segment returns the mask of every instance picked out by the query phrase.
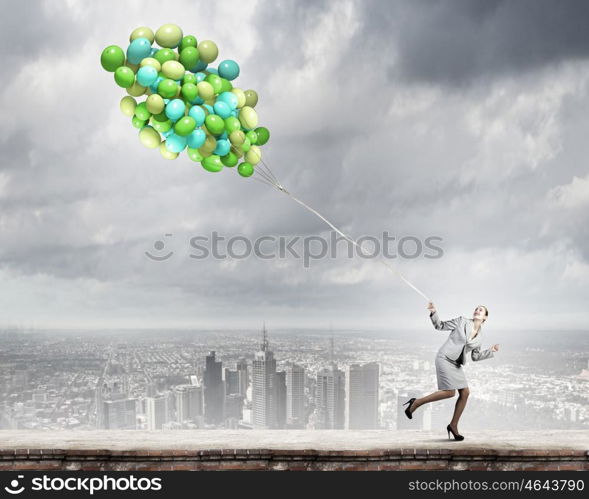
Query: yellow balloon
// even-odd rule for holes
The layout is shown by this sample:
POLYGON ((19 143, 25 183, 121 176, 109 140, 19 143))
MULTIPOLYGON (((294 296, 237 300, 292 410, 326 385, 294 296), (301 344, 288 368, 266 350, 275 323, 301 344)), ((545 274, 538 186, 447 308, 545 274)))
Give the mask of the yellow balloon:
POLYGON ((197 84, 198 94, 204 101, 208 100, 214 97, 215 94, 212 86, 209 82, 205 81, 202 81, 197 84))
POLYGON ((165 141, 162 141, 159 146, 159 149, 162 156, 166 159, 172 160, 177 158, 178 157, 178 153, 174 153, 167 150, 165 143, 165 141))
POLYGON ((206 151, 211 152, 211 153, 215 150, 216 146, 216 139, 212 136, 207 136, 203 145, 200 149, 206 151))
POLYGON ((244 155, 243 150, 232 145, 231 150, 238 158, 242 158, 244 155))
POLYGON ((146 87, 141 86, 137 81, 135 81, 132 86, 126 89, 127 93, 132 96, 136 97, 140 96, 144 94, 146 90, 146 87))
POLYGON ((258 94, 253 90, 249 89, 244 92, 246 100, 245 105, 251 107, 255 107, 258 101, 258 94))
POLYGON ((153 114, 159 114, 163 112, 165 107, 165 103, 162 97, 158 94, 152 94, 147 98, 146 102, 146 106, 148 111, 153 114))
POLYGON ((140 63, 140 67, 149 66, 154 67, 158 73, 161 71, 161 65, 159 61, 154 58, 148 57, 143 59, 140 63))
POLYGON ((244 132, 240 130, 235 130, 229 134, 229 139, 232 145, 236 147, 240 147, 244 142, 246 137, 245 136, 244 132))
POLYGON ((253 129, 257 127, 258 123, 258 117, 256 112, 253 108, 248 106, 244 106, 239 113, 239 120, 243 127, 249 129, 253 129))
POLYGON ((211 105, 209 106, 214 106, 216 99, 214 98, 209 99, 205 100, 204 104, 211 105))
POLYGON ((180 27, 174 24, 165 24, 158 29, 155 34, 155 40, 160 47, 169 48, 173 48, 177 47, 180 43, 183 37, 183 33, 180 27))
POLYGON ((239 109, 245 106, 246 99, 245 94, 241 89, 235 87, 230 91, 234 94, 235 94, 238 100, 237 108, 239 109))
POLYGON ((184 76, 185 70, 184 66, 177 61, 168 60, 162 64, 161 70, 164 76, 173 80, 179 80, 184 76))
POLYGON ((124 65, 132 69, 135 74, 136 74, 139 68, 139 66, 138 64, 134 64, 130 63, 126 60, 124 65))
POLYGON ((245 154, 245 161, 250 163, 253 165, 255 165, 260 162, 261 158, 261 151, 259 147, 255 145, 254 145, 250 147, 250 148, 245 154))
POLYGON ((150 27, 141 26, 143 27, 139 27, 132 31, 129 40, 131 42, 137 38, 147 38, 153 45, 154 39, 154 34, 150 27))
POLYGON ((128 117, 133 117, 137 103, 135 99, 131 96, 126 96, 121 99, 120 104, 120 109, 123 114, 128 117))
POLYGON ((153 127, 149 126, 145 126, 140 130, 139 135, 140 140, 143 145, 147 147, 152 149, 160 146, 161 140, 160 135, 153 127))
POLYGON ((208 64, 212 62, 217 58, 218 54, 218 47, 213 41, 209 40, 204 40, 199 43, 197 47, 199 55, 199 59, 204 62, 208 64))
POLYGON ((205 158, 211 156, 213 152, 209 150, 204 148, 204 146, 203 146, 197 150, 199 151, 199 152, 203 158, 205 158))

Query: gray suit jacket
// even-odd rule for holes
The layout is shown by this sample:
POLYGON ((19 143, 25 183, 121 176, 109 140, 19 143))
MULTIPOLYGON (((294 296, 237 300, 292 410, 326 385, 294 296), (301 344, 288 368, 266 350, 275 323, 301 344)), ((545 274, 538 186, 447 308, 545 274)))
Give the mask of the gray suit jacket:
POLYGON ((466 364, 468 353, 471 353, 471 357, 473 361, 478 361, 493 357, 493 351, 489 348, 481 350, 481 329, 475 338, 469 341, 468 338, 471 337, 474 320, 462 316, 446 321, 441 321, 438 316, 437 311, 429 315, 436 330, 449 330, 451 332, 446 341, 440 348, 438 352, 441 353, 451 360, 457 361, 462 364, 466 364))

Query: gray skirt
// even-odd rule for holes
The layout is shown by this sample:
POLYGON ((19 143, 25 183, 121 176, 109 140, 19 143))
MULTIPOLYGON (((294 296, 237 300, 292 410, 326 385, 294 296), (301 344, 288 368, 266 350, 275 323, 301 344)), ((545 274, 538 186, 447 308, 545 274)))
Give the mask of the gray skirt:
POLYGON ((438 352, 435 359, 436 372, 438 388, 440 390, 446 390, 467 388, 468 384, 464 372, 463 367, 459 364, 449 359, 442 353, 438 352))

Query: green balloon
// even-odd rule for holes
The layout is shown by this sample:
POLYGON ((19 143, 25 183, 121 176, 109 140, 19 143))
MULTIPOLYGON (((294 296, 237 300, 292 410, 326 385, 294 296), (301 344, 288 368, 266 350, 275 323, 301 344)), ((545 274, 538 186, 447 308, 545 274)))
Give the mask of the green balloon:
POLYGON ((198 90, 196 84, 192 83, 185 83, 184 85, 183 83, 181 90, 181 94, 185 100, 186 99, 189 103, 192 103, 198 96, 198 90))
POLYGON ((131 122, 132 122, 132 126, 139 129, 143 128, 146 124, 147 122, 148 121, 139 119, 137 116, 133 116, 131 122))
POLYGON ((181 50, 179 58, 179 62, 188 70, 192 70, 196 65, 198 63, 199 55, 198 51, 196 47, 187 47, 181 50))
POLYGON ((162 66, 165 62, 172 60, 176 60, 176 56, 174 51, 168 48, 164 48, 157 51, 153 56, 162 66))
POLYGON ((201 163, 204 169, 211 172, 217 172, 223 169, 223 163, 218 155, 213 154, 203 159, 201 163))
POLYGON ((149 148, 155 148, 159 146, 161 141, 160 135, 152 126, 146 126, 140 130, 139 135, 140 140, 142 144, 149 148))
POLYGON ((229 152, 228 154, 222 157, 221 156, 221 161, 224 165, 228 167, 235 167, 238 161, 238 158, 236 154, 232 152, 229 152))
POLYGON ((223 133, 225 126, 224 120, 220 116, 213 114, 211 114, 205 117, 205 125, 211 134, 215 135, 219 135, 223 133))
POLYGON ((254 172, 254 166, 247 162, 242 162, 238 167, 238 172, 241 176, 246 177, 250 177, 254 172))
POLYGON ((219 94, 221 90, 222 86, 221 77, 215 74, 211 73, 205 77, 205 81, 207 81, 213 88, 215 94, 219 94))
POLYGON ((234 131, 240 130, 241 128, 241 124, 237 117, 231 116, 224 120, 225 122, 225 129, 228 134, 229 134, 234 131))
POLYGON ((188 148, 187 151, 188 156, 192 161, 197 162, 201 162, 204 160, 204 156, 202 155, 198 149, 190 148, 188 148))
POLYGON ((165 107, 165 103, 162 97, 158 94, 152 94, 147 97, 146 102, 146 106, 148 111, 153 114, 159 114, 163 112, 165 107))
POLYGON ((257 134, 254 130, 250 130, 250 131, 246 133, 246 137, 250 142, 251 145, 256 144, 257 140, 257 134))
POLYGON ((116 45, 111 45, 104 49, 101 55, 101 65, 106 71, 113 72, 119 67, 124 65, 125 59, 125 54, 122 48, 116 45))
POLYGON ((158 85, 158 90, 157 88, 158 93, 164 98, 168 98, 169 99, 175 97, 178 90, 178 84, 174 80, 170 79, 163 79, 158 85))
POLYGON ((187 35, 183 37, 181 42, 179 46, 179 50, 181 51, 185 48, 190 47, 196 47, 197 45, 197 39, 192 35, 187 35))
POLYGON ((258 94, 253 90, 249 89, 244 92, 246 99, 245 106, 253 107, 257 104, 258 100, 258 94))
POLYGON ((203 40, 198 45, 199 56, 202 61, 208 64, 212 62, 217 58, 218 54, 218 48, 216 44, 212 41, 208 40, 203 40))
POLYGON ((130 88, 134 84, 135 80, 135 75, 132 69, 126 66, 119 66, 114 72, 114 77, 115 81, 120 87, 125 88, 130 88))
POLYGON ((196 85, 197 83, 197 79, 194 73, 186 72, 182 80, 182 82, 183 84, 192 83, 196 85))
POLYGON ((268 129, 265 127, 259 127, 255 129, 255 131, 257 135, 257 140, 256 144, 261 146, 267 143, 270 137, 270 133, 268 129))
POLYGON ((242 145, 241 144, 241 148, 244 153, 249 151, 251 147, 251 143, 249 139, 246 137, 242 145))
POLYGON ((151 121, 153 128, 157 131, 161 133, 163 133, 167 132, 171 130, 173 125, 172 121, 168 119, 165 121, 161 121, 157 120, 154 115, 151 121))
POLYGON ((151 116, 151 114, 147 108, 146 102, 141 102, 136 106, 135 111, 134 113, 137 118, 143 121, 148 121, 151 116))
POLYGON ((230 81, 224 78, 221 78, 221 88, 219 93, 227 92, 232 90, 233 86, 230 81))
POLYGON ((194 118, 190 116, 185 116, 177 121, 174 127, 175 133, 180 136, 188 136, 194 130, 196 126, 196 122, 194 118))
POLYGON ((158 29, 155 34, 155 40, 157 44, 163 47, 170 48, 174 48, 178 46, 181 42, 183 37, 183 33, 180 27, 174 24, 165 24, 158 29))
POLYGON ((166 115, 164 111, 163 111, 158 114, 154 114, 153 119, 158 121, 163 122, 168 121, 169 119, 166 115))
POLYGON ((131 117, 134 115, 137 104, 135 99, 131 96, 127 95, 121 99, 120 104, 120 109, 122 113, 126 116, 131 117))

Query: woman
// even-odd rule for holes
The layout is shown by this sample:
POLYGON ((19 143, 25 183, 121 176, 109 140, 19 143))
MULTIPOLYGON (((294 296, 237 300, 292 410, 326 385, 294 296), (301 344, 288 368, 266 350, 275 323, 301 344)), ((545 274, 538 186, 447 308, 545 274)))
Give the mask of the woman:
POLYGON ((435 361, 438 389, 437 391, 421 398, 412 398, 402 405, 409 404, 405 411, 408 418, 412 420, 412 414, 417 408, 426 403, 453 397, 457 389, 459 394, 455 407, 453 418, 447 428, 449 439, 451 432, 455 440, 464 440, 463 436, 458 433, 458 422, 465 407, 469 394, 468 384, 462 367, 466 362, 467 356, 470 352, 473 362, 493 357, 493 353, 498 351, 500 345, 496 344, 489 349, 481 350, 481 327, 488 317, 488 309, 484 306, 475 307, 472 320, 462 316, 448 321, 440 321, 434 303, 429 302, 428 307, 432 323, 437 330, 447 330, 451 331, 446 341, 438 350, 435 361))

